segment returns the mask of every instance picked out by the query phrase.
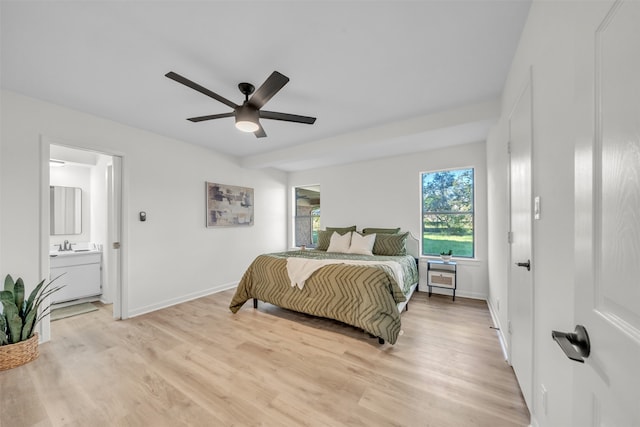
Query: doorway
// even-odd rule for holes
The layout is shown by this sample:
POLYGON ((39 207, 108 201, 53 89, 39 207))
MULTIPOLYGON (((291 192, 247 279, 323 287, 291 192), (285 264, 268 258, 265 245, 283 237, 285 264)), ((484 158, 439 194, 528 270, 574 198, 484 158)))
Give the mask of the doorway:
MULTIPOLYGON (((43 139, 42 146, 43 168, 42 227, 43 259, 43 276, 54 278, 75 258, 84 257, 98 260, 95 269, 91 270, 86 263, 76 273, 74 265, 63 277, 68 281, 80 278, 79 284, 66 284, 69 291, 61 294, 60 301, 50 301, 60 307, 95 301, 111 305, 114 319, 122 319, 122 261, 119 246, 121 233, 122 213, 122 158, 118 155, 65 145, 43 139), (64 209, 57 208, 50 196, 56 188, 74 188, 81 200, 77 205, 75 216, 75 228, 61 230, 53 226, 64 209), (64 265, 63 269, 58 269, 58 264, 64 265)), ((50 339, 50 323, 42 324, 43 340, 50 339)))
POLYGON ((510 248, 508 300, 508 322, 510 362, 514 370, 528 409, 533 410, 533 312, 534 291, 533 286, 532 251, 532 181, 531 176, 532 164, 532 96, 531 74, 509 117, 510 195, 510 248))

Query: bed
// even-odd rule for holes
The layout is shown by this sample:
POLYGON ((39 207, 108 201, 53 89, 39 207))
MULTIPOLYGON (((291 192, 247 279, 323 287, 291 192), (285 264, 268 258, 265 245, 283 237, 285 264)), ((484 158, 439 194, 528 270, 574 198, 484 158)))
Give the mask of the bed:
POLYGON ((415 251, 404 249, 405 254, 391 255, 367 255, 317 250, 299 250, 260 255, 254 260, 244 274, 230 303, 230 310, 235 314, 248 300, 253 299, 255 309, 259 300, 287 309, 339 321, 362 329, 383 343, 395 344, 401 331, 400 313, 404 310, 417 285, 418 275, 415 251))

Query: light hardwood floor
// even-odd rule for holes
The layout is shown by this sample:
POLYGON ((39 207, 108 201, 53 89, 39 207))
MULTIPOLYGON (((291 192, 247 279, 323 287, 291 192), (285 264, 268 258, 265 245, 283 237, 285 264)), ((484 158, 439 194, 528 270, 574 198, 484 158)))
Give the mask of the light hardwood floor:
POLYGON ((40 358, 22 367, 0 373, 0 425, 4 427, 37 426, 455 426, 526 426, 529 416, 512 370, 504 361, 485 301, 458 298, 453 303, 449 297, 416 292, 402 318, 403 334, 395 345, 382 345, 362 331, 337 322, 291 312, 263 303, 255 311, 250 301, 234 316, 227 308, 234 291, 227 291, 124 321, 112 321, 109 307, 52 323, 53 340, 40 346, 40 358))

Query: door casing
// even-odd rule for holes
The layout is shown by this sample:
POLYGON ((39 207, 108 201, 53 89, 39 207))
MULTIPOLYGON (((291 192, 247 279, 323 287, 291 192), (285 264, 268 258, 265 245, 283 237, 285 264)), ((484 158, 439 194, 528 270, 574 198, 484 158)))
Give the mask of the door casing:
POLYGON ((532 256, 533 252, 532 195, 532 153, 533 137, 532 72, 530 68, 528 78, 509 116, 509 231, 508 288, 508 323, 509 361, 514 370, 527 406, 532 412, 534 395, 533 391, 534 317, 534 273, 532 256), (531 271, 514 265, 518 262, 530 261, 532 266, 531 271))
MULTIPOLYGON (((39 277, 48 278, 50 269, 49 256, 50 221, 50 203, 49 196, 50 176, 49 171, 50 145, 61 145, 76 149, 101 153, 113 157, 116 164, 115 173, 118 177, 115 181, 120 181, 117 187, 119 194, 113 196, 120 201, 116 208, 118 212, 116 224, 109 224, 109 236, 111 236, 114 229, 120 234, 120 243, 126 235, 122 231, 126 229, 126 219, 123 214, 125 207, 125 196, 126 188, 124 184, 124 161, 122 153, 115 153, 108 150, 97 150, 93 148, 87 148, 55 140, 55 141, 41 134, 40 141, 40 237, 39 244, 40 248, 39 277)), ((119 319, 125 318, 128 311, 128 303, 126 299, 126 244, 120 251, 120 256, 113 260, 119 264, 115 268, 119 271, 114 288, 114 318, 119 319)), ((40 341, 45 342, 51 340, 51 332, 50 317, 46 316, 38 325, 40 341)), ((45 306, 49 304, 49 297, 44 302, 45 306)))

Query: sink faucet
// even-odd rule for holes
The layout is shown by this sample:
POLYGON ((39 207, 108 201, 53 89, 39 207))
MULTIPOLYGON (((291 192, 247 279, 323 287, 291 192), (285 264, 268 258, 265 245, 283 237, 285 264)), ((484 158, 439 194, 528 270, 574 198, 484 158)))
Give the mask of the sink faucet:
POLYGON ((58 251, 71 251, 73 250, 72 245, 73 247, 74 243, 69 243, 69 241, 67 240, 63 241, 65 242, 59 244, 58 247, 58 251))

